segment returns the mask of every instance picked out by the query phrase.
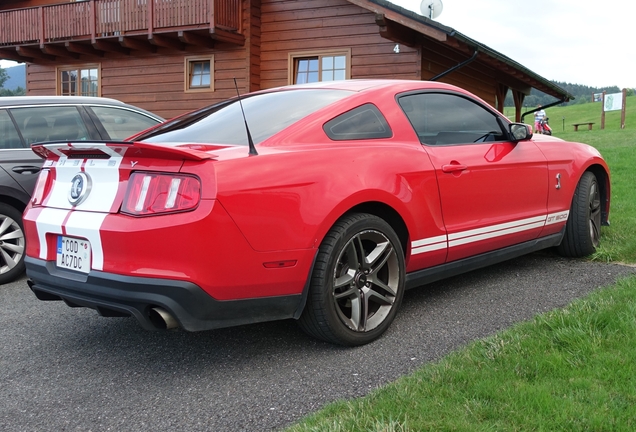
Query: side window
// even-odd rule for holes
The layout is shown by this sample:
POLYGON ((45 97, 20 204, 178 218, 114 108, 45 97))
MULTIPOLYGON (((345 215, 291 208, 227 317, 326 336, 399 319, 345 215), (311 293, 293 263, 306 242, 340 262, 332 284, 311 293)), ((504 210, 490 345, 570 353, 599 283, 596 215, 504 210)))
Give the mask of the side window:
POLYGON ((323 129, 330 139, 335 140, 347 140, 389 138, 392 136, 392 132, 386 120, 377 107, 371 104, 366 104, 347 112, 331 120, 324 125, 323 129))
POLYGON ((76 107, 72 106, 49 106, 45 107, 34 107, 16 108, 10 109, 23 137, 28 145, 38 142, 47 141, 67 140, 72 141, 81 141, 89 139, 89 134, 79 113, 76 107))
POLYGON ((469 99, 458 95, 439 93, 423 93, 403 96, 397 100, 411 123, 422 143, 432 145, 442 145, 486 142, 507 140, 507 136, 498 120, 496 115, 469 99))
POLYGON ((7 111, 5 110, 0 110, 0 149, 21 148, 23 147, 22 141, 7 111))
POLYGON ((91 106, 91 108, 98 118, 109 136, 108 139, 122 140, 139 132, 157 124, 157 120, 144 114, 122 108, 101 106, 91 106))

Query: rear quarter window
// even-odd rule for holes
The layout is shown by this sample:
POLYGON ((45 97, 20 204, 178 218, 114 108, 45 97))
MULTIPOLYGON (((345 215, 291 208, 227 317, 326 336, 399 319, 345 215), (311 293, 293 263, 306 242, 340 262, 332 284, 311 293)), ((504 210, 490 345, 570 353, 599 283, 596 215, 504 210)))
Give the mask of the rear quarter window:
POLYGON ((326 123, 323 128, 328 137, 333 140, 350 140, 391 138, 392 132, 385 118, 376 106, 372 104, 366 104, 342 114, 326 123))

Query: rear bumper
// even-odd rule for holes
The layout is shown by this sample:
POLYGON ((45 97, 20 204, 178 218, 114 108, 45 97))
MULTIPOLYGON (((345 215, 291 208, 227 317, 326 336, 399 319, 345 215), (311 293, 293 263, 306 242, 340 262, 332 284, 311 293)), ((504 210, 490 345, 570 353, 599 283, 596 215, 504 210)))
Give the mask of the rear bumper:
POLYGON ((304 295, 300 294, 224 301, 219 301, 191 282, 155 278, 124 276, 92 270, 87 276, 56 268, 55 263, 26 256, 25 263, 30 288, 40 300, 62 300, 71 307, 86 307, 94 309, 102 316, 134 316, 144 328, 151 330, 157 328, 150 320, 150 313, 153 308, 159 307, 171 314, 183 329, 190 331, 198 331, 268 321, 298 317, 304 305, 304 295))

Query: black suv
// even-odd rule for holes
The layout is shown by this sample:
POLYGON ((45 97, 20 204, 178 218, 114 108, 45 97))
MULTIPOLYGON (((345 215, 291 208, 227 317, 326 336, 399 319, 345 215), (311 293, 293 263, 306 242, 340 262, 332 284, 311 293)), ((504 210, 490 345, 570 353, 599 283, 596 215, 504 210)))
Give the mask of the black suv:
POLYGON ((57 96, 19 96, 17 97, 0 97, 0 284, 6 283, 20 276, 24 269, 25 241, 21 216, 31 196, 43 161, 31 151, 30 145, 36 142, 67 140, 71 142, 94 140, 121 140, 163 121, 160 117, 149 112, 113 99, 93 97, 57 96))

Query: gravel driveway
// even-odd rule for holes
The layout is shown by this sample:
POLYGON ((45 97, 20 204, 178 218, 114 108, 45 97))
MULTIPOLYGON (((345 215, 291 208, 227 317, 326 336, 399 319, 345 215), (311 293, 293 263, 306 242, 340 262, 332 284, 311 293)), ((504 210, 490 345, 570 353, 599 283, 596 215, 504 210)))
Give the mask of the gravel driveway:
POLYGON ((570 301, 636 270, 632 267, 564 259, 545 251, 406 292, 400 313, 386 335, 370 345, 357 348, 343 348, 316 341, 304 335, 292 320, 198 333, 144 331, 134 320, 125 318, 101 318, 92 310, 70 308, 60 302, 40 302, 28 289, 25 279, 0 287, 0 427, 4 431, 144 431, 259 431, 280 429, 335 399, 359 397, 475 339, 483 337, 542 312, 566 305, 570 301))

